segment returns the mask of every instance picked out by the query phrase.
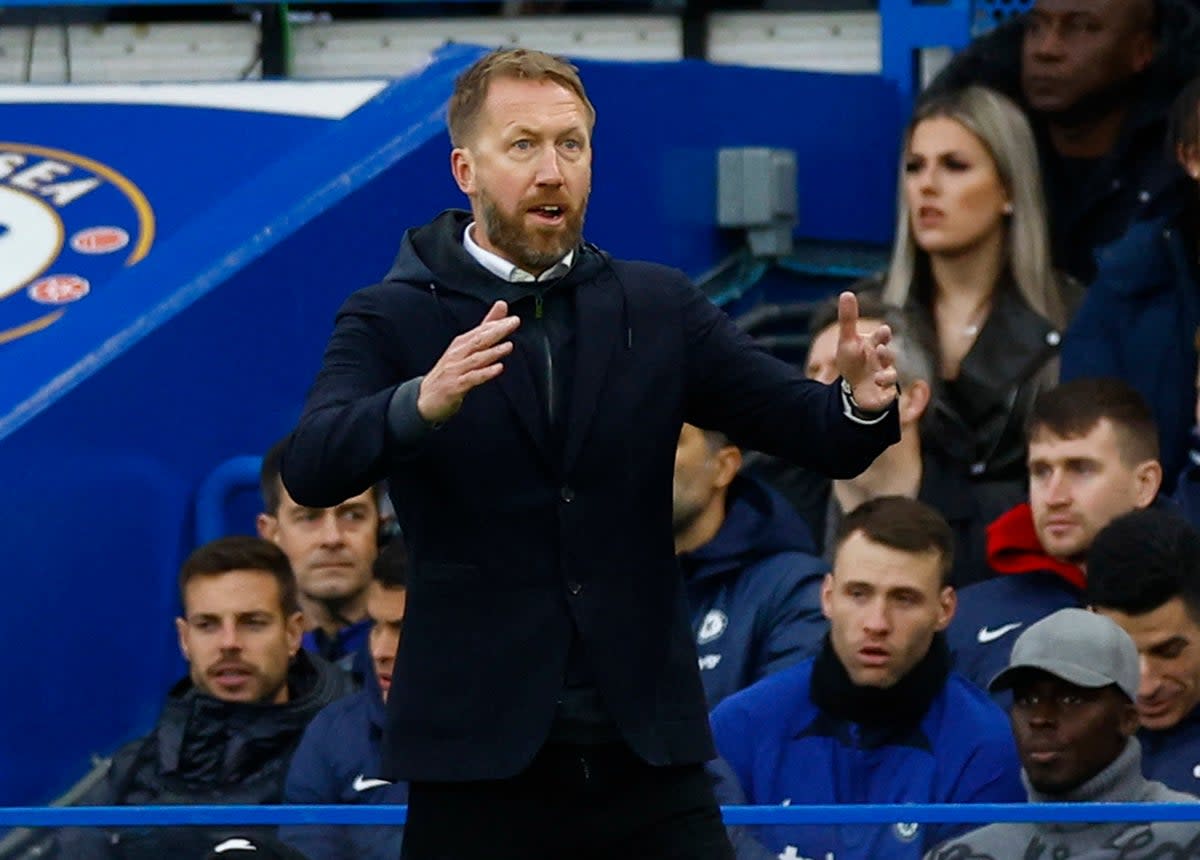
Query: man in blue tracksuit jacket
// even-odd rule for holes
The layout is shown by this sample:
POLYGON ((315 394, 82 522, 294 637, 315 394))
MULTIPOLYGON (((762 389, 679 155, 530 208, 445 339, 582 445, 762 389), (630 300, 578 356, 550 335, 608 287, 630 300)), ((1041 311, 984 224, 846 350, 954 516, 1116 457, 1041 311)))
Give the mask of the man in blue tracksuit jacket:
MULTIPOLYGON (((372 671, 366 672, 362 689, 327 706, 310 723, 292 760, 284 790, 284 802, 295 804, 407 804, 408 783, 393 783, 383 778, 381 750, 386 702, 407 603, 407 555, 403 542, 396 539, 382 551, 373 564, 373 579, 368 588, 366 609, 371 623, 367 651, 372 671)), ((312 860, 395 860, 401 854, 402 827, 370 826, 307 825, 281 827, 280 838, 312 860)))
POLYGON ((722 435, 685 424, 677 451, 673 502, 676 546, 684 576, 704 688, 709 707, 769 674, 814 654, 828 626, 820 610, 820 587, 828 565, 815 554, 808 526, 781 495, 757 479, 738 474, 742 453, 722 435))
POLYGON ((947 634, 956 670, 983 688, 1007 665, 1014 641, 1028 626, 1060 609, 1082 606, 1086 582, 1085 557, 1096 535, 1117 516, 1155 504, 1162 482, 1157 429, 1149 406, 1134 388, 1116 378, 1076 379, 1039 394, 1028 421, 1029 504, 1020 504, 999 517, 987 529, 987 559, 994 577, 961 590, 957 612, 947 634))
MULTIPOLYGON (((954 613, 954 590, 947 585, 954 537, 942 517, 919 501, 899 497, 880 497, 866 503, 845 517, 837 538, 834 568, 822 588, 822 604, 831 630, 815 658, 779 672, 724 701, 712 714, 713 733, 720 753, 718 795, 723 802, 790 805, 864 803, 948 803, 1021 802, 1025 797, 1015 745, 1005 714, 980 690, 950 671, 950 658, 941 633, 954 613)), ((740 860, 778 857, 787 860, 917 860, 931 846, 969 827, 926 826, 899 821, 889 826, 788 825, 755 827, 733 834, 740 860)))

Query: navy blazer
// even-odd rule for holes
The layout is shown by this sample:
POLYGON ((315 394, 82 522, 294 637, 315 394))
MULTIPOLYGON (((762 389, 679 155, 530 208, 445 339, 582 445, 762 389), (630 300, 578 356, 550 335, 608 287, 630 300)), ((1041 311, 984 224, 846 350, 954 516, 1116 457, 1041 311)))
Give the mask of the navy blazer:
POLYGON ((426 268, 412 248, 412 230, 390 278, 351 296, 341 310, 320 371, 283 461, 283 481, 298 503, 328 507, 386 477, 412 560, 405 631, 390 694, 385 767, 390 778, 450 781, 503 778, 521 771, 547 739, 576 627, 601 700, 632 749, 652 764, 695 763, 712 757, 712 747, 685 594, 672 543, 672 481, 676 445, 683 421, 724 431, 738 444, 770 452, 838 477, 856 475, 900 435, 895 409, 871 427, 846 417, 839 389, 805 380, 798 371, 759 349, 680 272, 648 263, 603 260, 594 277, 574 287, 574 370, 563 444, 551 445, 533 377, 537 365, 520 347, 505 359, 502 375, 469 393, 460 412, 413 447, 399 449, 391 435, 387 409, 398 384, 428 372, 455 336, 478 325, 489 304, 426 268))

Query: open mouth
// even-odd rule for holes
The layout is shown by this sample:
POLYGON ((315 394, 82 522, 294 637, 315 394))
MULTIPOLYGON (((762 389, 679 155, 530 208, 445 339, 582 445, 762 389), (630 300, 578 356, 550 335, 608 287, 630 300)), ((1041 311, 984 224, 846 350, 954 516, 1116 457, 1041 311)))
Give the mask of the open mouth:
POLYGON ((881 648, 871 647, 860 648, 858 654, 859 658, 863 665, 871 667, 876 667, 886 665, 890 658, 889 651, 881 648))
POLYGON ((548 223, 558 223, 565 217, 565 208, 559 205, 548 204, 545 205, 533 207, 528 211, 539 220, 548 223))

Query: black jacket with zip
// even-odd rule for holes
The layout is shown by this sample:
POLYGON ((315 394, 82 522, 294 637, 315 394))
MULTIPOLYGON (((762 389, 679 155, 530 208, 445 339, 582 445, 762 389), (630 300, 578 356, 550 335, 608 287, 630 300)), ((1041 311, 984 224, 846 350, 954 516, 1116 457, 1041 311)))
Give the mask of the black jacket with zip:
POLYGON ((697 763, 713 755, 707 714, 671 528, 673 464, 682 421, 725 431, 736 443, 787 457, 839 477, 857 474, 899 436, 895 407, 877 424, 864 426, 846 417, 839 388, 807 381, 796 369, 765 354, 677 271, 653 264, 613 260, 589 244, 579 246, 571 271, 543 293, 541 327, 530 286, 509 284, 478 265, 460 244, 470 214, 451 211, 408 233, 388 279, 352 295, 341 309, 322 367, 283 459, 283 481, 300 503, 327 507, 385 478, 412 557, 404 647, 400 649, 389 696, 384 748, 386 777, 414 780, 500 779, 519 772, 547 739, 563 689, 573 640, 579 641, 600 699, 621 734, 639 755, 653 764, 697 763), (393 399, 435 364, 454 337, 475 327, 498 298, 507 298, 524 321, 499 378, 470 392, 460 412, 442 426, 401 442, 393 399))

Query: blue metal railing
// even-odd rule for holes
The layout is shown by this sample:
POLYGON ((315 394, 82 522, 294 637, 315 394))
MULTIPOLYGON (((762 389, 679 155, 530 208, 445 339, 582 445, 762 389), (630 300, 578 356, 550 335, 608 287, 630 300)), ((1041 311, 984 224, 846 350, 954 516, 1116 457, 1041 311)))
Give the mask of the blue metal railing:
MULTIPOLYGON (((723 806, 724 821, 731 825, 797 825, 822 824, 967 823, 1057 822, 1068 823, 1200 821, 1200 803, 1166 804, 1112 803, 1048 803, 1040 804, 854 804, 802 806, 723 806)), ((327 824, 344 825, 396 825, 406 821, 407 806, 370 805, 45 807, 0 808, 0 827, 112 827, 245 825, 250 826, 327 824)))

